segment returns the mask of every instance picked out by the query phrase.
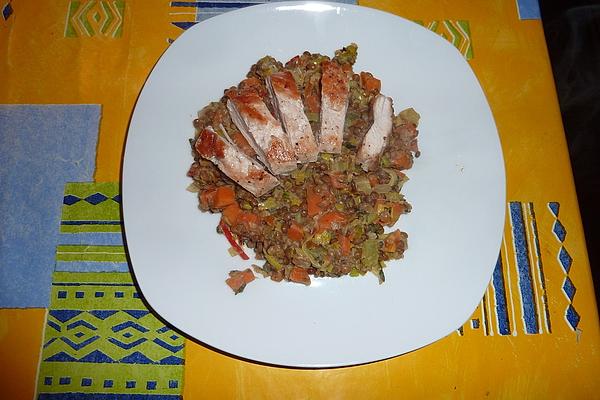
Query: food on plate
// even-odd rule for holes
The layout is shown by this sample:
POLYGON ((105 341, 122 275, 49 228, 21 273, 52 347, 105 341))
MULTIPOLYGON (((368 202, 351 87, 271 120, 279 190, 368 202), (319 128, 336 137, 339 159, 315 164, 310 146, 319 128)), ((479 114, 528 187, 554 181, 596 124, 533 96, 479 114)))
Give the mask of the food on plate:
POLYGON ((307 117, 304 111, 304 107, 301 96, 293 76, 289 71, 280 71, 272 74, 266 77, 266 83, 275 113, 289 137, 297 159, 299 163, 312 162, 316 161, 319 153, 319 148, 307 117))
POLYGON ((410 168, 419 153, 417 142, 419 114, 410 107, 394 115, 393 100, 381 93, 381 81, 368 72, 354 73, 353 68, 357 55, 357 46, 353 43, 335 52, 335 57, 305 52, 283 64, 268 55, 257 61, 240 84, 224 91, 223 97, 201 109, 194 123, 196 135, 191 141, 194 160, 188 172, 193 181, 189 189, 198 193, 199 207, 204 212, 222 213, 217 229, 230 243, 230 253, 249 260, 244 247, 254 250, 254 257, 265 262, 243 271, 232 271, 226 283, 237 295, 257 276, 309 285, 312 277, 358 276, 372 273, 383 283, 385 261, 401 258, 407 247, 407 234, 398 229, 386 230, 395 226, 401 215, 410 212, 411 207, 400 191, 407 178, 404 171, 410 168))

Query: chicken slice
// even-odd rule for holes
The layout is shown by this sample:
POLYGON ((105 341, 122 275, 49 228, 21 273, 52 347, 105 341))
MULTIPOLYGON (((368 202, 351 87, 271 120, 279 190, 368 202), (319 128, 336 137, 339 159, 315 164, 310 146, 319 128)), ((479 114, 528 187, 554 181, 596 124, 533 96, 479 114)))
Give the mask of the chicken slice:
POLYGON ((319 149, 307 117, 304 112, 304 107, 301 96, 299 92, 292 74, 288 71, 282 71, 269 75, 266 80, 266 84, 270 94, 274 110, 289 138, 299 163, 313 162, 316 161, 319 153, 319 149))
POLYGON ((233 122, 256 152, 260 161, 275 175, 287 173, 295 169, 297 160, 287 134, 283 130, 278 120, 274 118, 258 94, 250 89, 245 91, 228 91, 227 107, 233 122))
POLYGON ((393 121, 393 112, 392 99, 383 95, 378 94, 373 102, 372 109, 374 121, 372 125, 365 135, 361 144, 357 152, 356 160, 362 165, 363 170, 367 171, 375 169, 379 160, 379 157, 385 148, 392 131, 393 121))
POLYGON ((259 197, 270 191, 280 183, 276 178, 270 174, 258 163, 238 149, 227 136, 224 137, 220 136, 209 126, 201 132, 195 144, 195 148, 199 155, 215 164, 224 174, 257 197, 259 197))
POLYGON ((322 69, 321 86, 321 109, 320 113, 321 121, 321 126, 319 136, 319 141, 320 151, 330 153, 341 153, 343 138, 344 125, 348 105, 349 89, 349 79, 347 74, 338 63, 330 61, 324 61, 321 65, 322 69))

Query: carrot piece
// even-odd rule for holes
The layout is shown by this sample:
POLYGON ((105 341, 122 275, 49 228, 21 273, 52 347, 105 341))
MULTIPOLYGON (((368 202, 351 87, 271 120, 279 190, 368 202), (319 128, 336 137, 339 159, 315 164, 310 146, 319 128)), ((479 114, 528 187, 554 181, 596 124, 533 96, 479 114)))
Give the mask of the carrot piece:
POLYGON ((390 153, 391 158, 390 160, 393 167, 402 170, 411 168, 413 163, 413 159, 411 153, 408 151, 401 150, 397 151, 394 151, 390 153))
POLYGON ((297 222, 293 221, 287 231, 287 236, 292 240, 296 241, 300 241, 302 240, 304 235, 304 231, 302 227, 297 222))
POLYGON ((229 278, 225 281, 228 286, 233 290, 235 294, 241 293, 244 289, 247 284, 251 282, 256 278, 250 269, 247 269, 243 271, 239 271, 235 270, 229 272, 229 278))
POLYGON ((248 225, 246 226, 259 225, 260 223, 260 216, 254 213, 248 212, 241 212, 239 216, 238 217, 238 222, 241 223, 248 225))
POLYGON ((213 204, 216 192, 216 188, 210 188, 205 190, 204 190, 199 193, 199 198, 201 207, 203 210, 207 210, 211 208, 213 204))
POLYGON ((343 213, 336 211, 332 211, 322 215, 317 222, 317 233, 321 232, 328 229, 337 229, 341 225, 346 224, 346 217, 343 213))
POLYGON ((398 203, 392 203, 391 210, 391 219, 390 226, 394 224, 399 218, 402 214, 404 214, 406 210, 406 206, 404 204, 398 203))
POLYGON ((237 203, 233 203, 223 209, 222 214, 223 218, 227 224, 231 225, 235 224, 238 217, 242 211, 237 203))
POLYGON ((307 213, 309 217, 315 216, 321 212, 321 209, 319 204, 321 201, 321 196, 315 191, 313 187, 308 186, 306 190, 307 202, 307 213))
POLYGON ((395 230, 388 235, 384 242, 383 250, 386 252, 391 253, 395 252, 399 246, 403 246, 404 240, 403 235, 399 230, 395 230))
POLYGON ((216 191, 213 203, 213 208, 223 208, 234 203, 235 203, 235 189, 231 186, 221 186, 216 189, 216 191))
POLYGON ((293 267, 290 272, 289 279, 290 281, 303 284, 307 286, 310 285, 311 281, 310 277, 306 269, 299 267, 293 267))
POLYGON ((360 76, 361 85, 363 89, 369 92, 380 92, 381 86, 381 81, 373 76, 371 73, 367 72, 362 72, 361 71, 360 76))
POLYGON ((343 235, 339 235, 338 240, 340 244, 341 250, 342 255, 346 256, 350 254, 351 250, 351 242, 348 236, 343 235))

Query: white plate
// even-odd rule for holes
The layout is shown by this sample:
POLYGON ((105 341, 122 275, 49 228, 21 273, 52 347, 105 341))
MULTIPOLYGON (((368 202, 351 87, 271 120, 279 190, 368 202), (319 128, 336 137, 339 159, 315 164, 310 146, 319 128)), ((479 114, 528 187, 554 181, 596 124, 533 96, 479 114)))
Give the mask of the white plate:
POLYGON ((502 152, 490 108, 475 75, 457 50, 440 37, 410 21, 369 8, 331 3, 271 3, 228 13, 195 25, 170 45, 150 75, 137 102, 128 133, 123 170, 123 209, 128 249, 133 269, 145 298, 158 314, 177 328, 201 342, 235 356, 277 365, 308 367, 346 366, 388 358, 425 346, 454 331, 470 317, 487 287, 498 255, 504 219, 505 182, 502 152), (226 238, 215 233, 218 217, 198 211, 196 196, 185 190, 191 180, 185 174, 192 160, 187 139, 193 136, 192 121, 199 109, 222 95, 224 89, 237 84, 256 60, 268 53, 283 62, 305 50, 332 55, 334 50, 354 41, 360 46, 355 71, 368 70, 382 80, 382 92, 394 99, 396 111, 412 105, 422 116, 419 139, 422 155, 408 173, 411 179, 403 191, 413 206, 413 213, 401 218, 399 227, 409 233, 409 248, 403 260, 388 263, 386 284, 378 285, 375 276, 316 280, 311 287, 262 279, 251 283, 241 295, 235 296, 224 282, 228 271, 250 265, 228 255, 226 238))

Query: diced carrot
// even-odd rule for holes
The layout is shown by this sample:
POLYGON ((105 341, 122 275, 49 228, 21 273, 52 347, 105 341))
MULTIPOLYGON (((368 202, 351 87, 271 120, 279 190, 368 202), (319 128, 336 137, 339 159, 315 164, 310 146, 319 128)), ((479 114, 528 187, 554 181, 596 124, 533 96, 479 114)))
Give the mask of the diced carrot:
POLYGON ((393 167, 403 170, 404 169, 408 169, 412 167, 413 161, 411 153, 408 151, 395 151, 390 154, 391 158, 390 160, 393 167))
POLYGON ((381 81, 373 76, 371 73, 367 72, 361 72, 360 75, 361 85, 363 89, 369 92, 379 92, 381 88, 381 81))
POLYGON ((235 189, 231 186, 221 186, 216 189, 216 193, 213 202, 213 207, 221 209, 231 204, 235 203, 235 189))
POLYGON ((403 236, 400 230, 396 230, 392 232, 391 232, 384 241, 383 251, 387 252, 392 253, 396 251, 400 246, 403 242, 403 236))
POLYGON ((339 235, 338 239, 341 249, 341 253, 346 256, 350 254, 351 250, 351 242, 348 236, 343 235, 339 235))
POLYGON ((231 225, 235 224, 238 217, 242 211, 237 203, 238 202, 236 202, 224 208, 222 212, 223 218, 227 224, 231 225))
POLYGON ((289 279, 291 281, 296 283, 300 283, 306 285, 310 285, 311 281, 310 277, 306 269, 299 267, 293 267, 290 272, 289 279))
POLYGON ((275 222, 275 217, 272 215, 262 216, 263 221, 268 225, 273 225, 275 222))
POLYGON ((200 205, 203 210, 207 210, 210 209, 213 205, 214 200, 216 193, 216 189, 214 188, 210 188, 205 190, 204 190, 199 193, 199 197, 200 205))
POLYGON ((235 294, 241 293, 244 289, 246 284, 241 276, 234 276, 236 277, 231 277, 227 279, 225 281, 228 286, 233 290, 235 294))
POLYGON ((398 203, 392 203, 391 208, 391 223, 392 225, 399 219, 400 215, 404 214, 406 210, 406 206, 404 204, 398 203))
POLYGON ((247 284, 253 281, 255 277, 253 273, 250 269, 245 269, 247 270, 241 271, 234 270, 229 273, 230 278, 226 279, 227 285, 233 290, 235 294, 241 293, 244 289, 247 284))
POLYGON ((255 277, 251 269, 248 268, 241 272, 241 274, 243 279, 246 284, 252 282, 255 278, 255 277))
POLYGON ((296 241, 300 241, 303 239, 304 233, 303 228, 299 224, 294 221, 293 221, 287 231, 287 236, 292 240, 296 241))
POLYGON ((308 186, 306 190, 307 202, 307 213, 309 217, 315 216, 321 212, 320 203, 322 199, 320 195, 316 192, 312 186, 308 186))
POLYGON ((245 225, 250 229, 256 229, 260 223, 260 216, 254 213, 248 212, 242 212, 238 215, 237 222, 245 225))
POLYGON ((324 230, 331 229, 337 229, 342 225, 346 223, 346 215, 338 211, 332 211, 323 215, 318 219, 317 224, 317 233, 323 232, 324 230))

